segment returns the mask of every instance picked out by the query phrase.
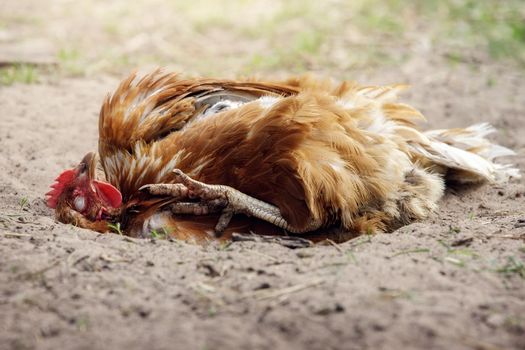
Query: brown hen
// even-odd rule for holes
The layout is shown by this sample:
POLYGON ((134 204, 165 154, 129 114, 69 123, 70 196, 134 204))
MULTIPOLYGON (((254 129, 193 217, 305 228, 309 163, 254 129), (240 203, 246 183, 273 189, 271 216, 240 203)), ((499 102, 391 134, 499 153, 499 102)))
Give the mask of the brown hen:
POLYGON ((113 94, 105 99, 100 112, 98 154, 88 154, 78 166, 61 174, 48 196, 48 205, 56 210, 56 216, 60 221, 104 232, 118 224, 127 235, 142 237, 161 232, 180 239, 202 241, 218 237, 229 238, 232 232, 285 235, 296 234, 317 239, 330 238, 341 240, 363 233, 387 232, 414 221, 428 217, 436 208, 447 181, 468 185, 473 183, 503 181, 519 176, 519 171, 511 166, 494 163, 496 157, 512 155, 512 150, 491 143, 484 137, 494 130, 487 124, 479 124, 463 129, 420 131, 414 123, 424 119, 420 112, 408 105, 396 102, 397 93, 405 86, 361 86, 353 82, 335 83, 306 76, 279 82, 217 80, 213 79, 184 79, 176 74, 166 74, 156 71, 139 79, 135 74, 124 80, 113 94))

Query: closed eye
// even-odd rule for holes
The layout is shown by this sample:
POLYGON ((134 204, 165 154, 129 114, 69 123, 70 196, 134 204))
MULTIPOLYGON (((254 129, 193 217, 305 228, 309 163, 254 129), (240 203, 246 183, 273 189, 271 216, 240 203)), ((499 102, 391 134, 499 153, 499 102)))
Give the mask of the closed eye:
POLYGON ((86 201, 84 197, 82 196, 77 196, 74 200, 74 204, 75 210, 79 211, 77 212, 82 212, 85 210, 86 206, 86 201))

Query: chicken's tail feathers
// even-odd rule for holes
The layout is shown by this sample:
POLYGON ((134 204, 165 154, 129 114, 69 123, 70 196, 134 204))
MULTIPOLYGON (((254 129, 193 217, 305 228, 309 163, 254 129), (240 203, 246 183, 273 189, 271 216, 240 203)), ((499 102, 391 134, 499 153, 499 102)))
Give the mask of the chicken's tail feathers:
POLYGON ((431 130, 423 133, 425 142, 409 142, 412 153, 424 164, 435 167, 444 174, 447 180, 462 183, 476 183, 485 181, 494 182, 505 182, 512 178, 521 178, 519 169, 510 164, 497 163, 496 158, 515 155, 515 152, 510 149, 491 142, 485 137, 496 131, 489 123, 479 123, 466 128, 431 130))

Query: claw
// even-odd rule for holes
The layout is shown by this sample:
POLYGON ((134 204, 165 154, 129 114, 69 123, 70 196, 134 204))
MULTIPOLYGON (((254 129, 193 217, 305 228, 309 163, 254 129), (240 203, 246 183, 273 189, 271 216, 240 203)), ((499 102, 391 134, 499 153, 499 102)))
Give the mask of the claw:
POLYGON ((220 216, 214 229, 214 234, 216 238, 220 238, 223 234, 226 228, 228 227, 231 220, 234 214, 234 210, 230 206, 226 206, 222 211, 221 215, 220 216))
POLYGON ((175 175, 175 177, 179 183, 183 184, 188 187, 190 186, 193 187, 195 180, 192 179, 187 175, 179 169, 174 169, 173 172, 175 175))
POLYGON ((190 194, 203 200, 207 201, 217 199, 227 199, 224 188, 224 186, 218 185, 212 185, 201 182, 193 179, 187 175, 179 169, 174 169, 173 171, 177 180, 189 190, 190 194))
POLYGON ((148 188, 149 189, 152 185, 150 184, 146 184, 148 185, 144 185, 139 188, 138 191, 144 192, 148 191, 149 192, 148 188))

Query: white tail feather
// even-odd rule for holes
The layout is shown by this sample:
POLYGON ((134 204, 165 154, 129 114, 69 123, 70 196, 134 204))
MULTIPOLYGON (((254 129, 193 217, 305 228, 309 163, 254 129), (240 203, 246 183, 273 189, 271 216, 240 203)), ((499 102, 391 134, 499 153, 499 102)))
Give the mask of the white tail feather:
POLYGON ((520 178, 519 169, 515 168, 509 164, 504 165, 493 162, 495 158, 514 155, 516 153, 505 147, 492 143, 484 137, 496 130, 487 123, 480 123, 464 129, 449 129, 433 130, 425 132, 424 135, 428 138, 428 142, 422 143, 411 143, 411 147, 414 152, 436 164, 452 169, 461 171, 461 177, 454 176, 454 180, 462 182, 476 182, 482 180, 487 180, 493 182, 502 182, 507 181, 511 178, 520 178))

